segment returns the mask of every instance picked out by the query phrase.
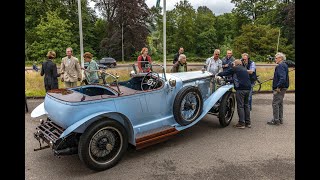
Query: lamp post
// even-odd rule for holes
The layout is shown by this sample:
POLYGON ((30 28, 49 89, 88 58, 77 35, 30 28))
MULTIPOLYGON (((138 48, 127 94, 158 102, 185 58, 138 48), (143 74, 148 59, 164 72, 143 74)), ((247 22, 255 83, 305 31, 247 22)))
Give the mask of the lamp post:
POLYGON ((163 12, 164 10, 163 15, 163 50, 164 66, 164 71, 166 74, 166 0, 163 0, 163 12))
MULTIPOLYGON (((80 50, 81 58, 80 56, 81 60, 81 67, 84 67, 83 52, 83 40, 82 27, 82 23, 81 8, 81 0, 78 0, 78 13, 79 23, 79 27, 80 43, 80 50)), ((84 74, 84 73, 82 70, 82 78, 84 74)))
POLYGON ((122 62, 124 62, 124 50, 123 37, 123 21, 122 23, 122 62))
POLYGON ((278 53, 279 42, 280 38, 280 34, 281 26, 279 29, 278 39, 277 44, 277 48, 276 53, 278 53))

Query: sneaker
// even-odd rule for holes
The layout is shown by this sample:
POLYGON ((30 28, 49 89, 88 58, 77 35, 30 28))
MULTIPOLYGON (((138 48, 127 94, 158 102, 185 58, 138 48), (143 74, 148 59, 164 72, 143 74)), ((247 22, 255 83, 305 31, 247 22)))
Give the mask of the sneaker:
POLYGON ((234 125, 234 127, 240 129, 244 129, 245 127, 245 125, 241 123, 236 123, 238 124, 234 125))
POLYGON ((269 125, 280 125, 280 122, 278 121, 272 120, 266 123, 269 125))
POLYGON ((251 124, 247 123, 246 122, 245 127, 250 128, 251 128, 251 124))

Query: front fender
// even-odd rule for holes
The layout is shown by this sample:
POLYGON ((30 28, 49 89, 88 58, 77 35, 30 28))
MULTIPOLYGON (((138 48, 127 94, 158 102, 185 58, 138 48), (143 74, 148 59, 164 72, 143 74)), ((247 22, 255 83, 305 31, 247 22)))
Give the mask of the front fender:
POLYGON ((202 119, 216 103, 224 94, 232 88, 234 87, 233 84, 229 84, 231 85, 226 85, 222 86, 219 88, 204 102, 202 114, 193 122, 186 126, 183 126, 179 125, 175 128, 179 131, 180 131, 187 128, 192 126, 202 119))
POLYGON ((95 120, 95 117, 97 117, 103 114, 112 113, 114 112, 110 111, 102 111, 104 112, 100 112, 92 114, 78 121, 67 128, 60 136, 60 138, 62 138, 66 136, 77 129, 78 128, 85 123, 91 123, 91 121, 95 120))

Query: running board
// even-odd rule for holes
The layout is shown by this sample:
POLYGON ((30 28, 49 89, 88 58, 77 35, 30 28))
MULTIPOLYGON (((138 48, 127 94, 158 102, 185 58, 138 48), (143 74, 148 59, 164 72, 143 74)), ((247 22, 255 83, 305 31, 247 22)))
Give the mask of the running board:
POLYGON ((170 138, 174 135, 180 132, 173 127, 168 125, 169 126, 164 126, 160 128, 155 129, 138 134, 137 133, 136 140, 136 150, 141 149, 157 143, 159 143, 169 139, 170 138))

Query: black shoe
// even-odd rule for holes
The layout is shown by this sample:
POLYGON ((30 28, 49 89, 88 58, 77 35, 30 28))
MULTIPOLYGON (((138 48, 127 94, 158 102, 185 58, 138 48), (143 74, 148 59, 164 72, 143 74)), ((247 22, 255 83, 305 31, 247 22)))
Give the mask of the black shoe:
POLYGON ((266 123, 269 125, 280 125, 280 122, 278 121, 272 120, 266 123))
POLYGON ((246 122, 245 127, 250 128, 251 128, 251 124, 247 123, 246 122))
POLYGON ((234 127, 240 129, 244 129, 245 127, 245 125, 241 123, 237 123, 237 124, 232 127, 234 127))
POLYGON ((283 120, 279 120, 281 125, 282 123, 283 125, 283 120))

